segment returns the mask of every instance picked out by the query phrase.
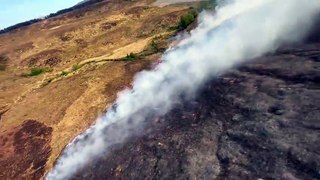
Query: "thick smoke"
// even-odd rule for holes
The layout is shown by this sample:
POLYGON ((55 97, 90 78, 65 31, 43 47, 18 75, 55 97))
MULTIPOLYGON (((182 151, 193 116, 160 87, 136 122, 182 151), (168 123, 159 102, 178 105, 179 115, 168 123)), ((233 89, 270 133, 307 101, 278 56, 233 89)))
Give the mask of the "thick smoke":
POLYGON ((74 140, 65 150, 52 171, 48 174, 47 179, 68 179, 91 160, 96 158, 101 154, 108 151, 110 147, 123 142, 132 136, 141 134, 151 115, 161 116, 168 112, 181 95, 188 96, 194 95, 195 91, 207 81, 244 61, 252 59, 275 50, 281 45, 301 40, 307 32, 312 23, 313 19, 320 10, 320 4, 318 0, 234 0, 229 3, 217 9, 215 14, 204 12, 200 15, 198 27, 175 47, 165 53, 162 58, 163 62, 157 66, 154 70, 141 72, 136 76, 132 89, 126 90, 119 94, 114 106, 109 109, 106 114, 97 121, 95 125, 74 140))

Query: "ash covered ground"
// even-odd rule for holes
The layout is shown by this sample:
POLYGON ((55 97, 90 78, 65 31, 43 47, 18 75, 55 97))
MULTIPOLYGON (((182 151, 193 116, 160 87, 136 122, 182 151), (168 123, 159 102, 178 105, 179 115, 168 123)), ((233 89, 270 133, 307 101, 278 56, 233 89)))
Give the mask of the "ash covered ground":
POLYGON ((169 113, 165 117, 155 118, 150 125, 154 132, 132 139, 126 143, 118 146, 97 160, 91 162, 74 176, 73 179, 255 179, 259 178, 268 179, 320 179, 320 76, 320 44, 318 32, 319 28, 315 28, 307 43, 284 47, 273 53, 236 68, 206 84, 193 100, 182 101, 169 113))

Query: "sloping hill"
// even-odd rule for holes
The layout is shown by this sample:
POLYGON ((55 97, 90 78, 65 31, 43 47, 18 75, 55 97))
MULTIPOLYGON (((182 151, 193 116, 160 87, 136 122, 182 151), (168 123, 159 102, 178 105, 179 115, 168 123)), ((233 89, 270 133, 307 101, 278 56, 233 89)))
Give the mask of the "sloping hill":
POLYGON ((155 129, 152 134, 146 134, 138 138, 132 138, 122 146, 115 146, 113 150, 98 160, 90 163, 77 174, 74 179, 214 179, 320 179, 320 123, 319 119, 320 115, 320 56, 319 33, 310 36, 308 43, 279 49, 275 54, 260 58, 253 62, 245 64, 206 84, 193 101, 182 100, 172 111, 162 118, 149 119, 151 123, 150 128, 155 129))
POLYGON ((190 11, 190 5, 184 5, 168 6, 160 8, 152 5, 153 1, 144 0, 136 1, 115 0, 96 3, 56 16, 47 19, 0 35, 0 82, 0 179, 39 179, 49 169, 67 143, 91 125, 95 120, 114 100, 118 92, 129 86, 135 73, 148 68, 158 61, 161 52, 167 48, 169 43, 167 39, 177 32, 172 27, 176 26, 181 16, 190 11))
MULTIPOLYGON (((317 26, 304 44, 284 47, 276 52, 231 70, 226 74, 207 83, 192 101, 181 100, 175 108, 163 118, 156 117, 150 120, 150 126, 141 137, 134 137, 124 144, 113 147, 112 152, 105 155, 97 161, 93 161, 75 175, 73 179, 240 179, 320 179, 319 117, 319 75, 320 51, 319 30, 317 26)), ((130 86, 136 72, 154 67, 162 53, 172 42, 181 16, 191 11, 190 7, 198 3, 178 4, 161 7, 153 6, 154 0, 114 0, 90 4, 64 13, 0 35, 0 179, 41 179, 48 170, 52 167, 60 153, 71 140, 90 126, 114 101, 118 92, 130 86)))

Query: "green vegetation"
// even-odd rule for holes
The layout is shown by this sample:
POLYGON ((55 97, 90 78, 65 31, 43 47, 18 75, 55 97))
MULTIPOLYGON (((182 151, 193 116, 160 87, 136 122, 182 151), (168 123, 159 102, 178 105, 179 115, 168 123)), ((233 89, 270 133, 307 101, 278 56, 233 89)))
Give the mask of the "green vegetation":
POLYGON ((36 67, 34 69, 33 67, 30 71, 29 76, 36 76, 41 74, 45 72, 46 70, 44 68, 36 67))
POLYGON ((72 71, 75 71, 81 68, 82 66, 83 65, 76 64, 74 66, 73 64, 72 71))
POLYGON ((37 76, 46 72, 49 72, 53 70, 49 68, 33 67, 35 68, 31 68, 29 73, 25 73, 21 74, 22 77, 26 77, 37 76))
MULTIPOLYGON (((169 35, 159 35, 154 37, 149 43, 143 51, 137 54, 136 53, 137 58, 142 59, 148 56, 155 54, 164 52, 167 49, 168 43, 167 39, 172 36, 170 35, 172 34, 167 34, 169 35)), ((126 59, 128 57, 127 55, 126 59)))
POLYGON ((176 30, 180 31, 185 29, 197 19, 198 13, 202 11, 202 10, 206 10, 213 9, 217 6, 217 0, 207 0, 205 1, 201 1, 200 5, 196 8, 197 9, 191 8, 191 9, 188 13, 181 17, 179 23, 178 21, 178 25, 174 26, 168 28, 169 31, 176 31, 176 30))
POLYGON ((152 49, 153 51, 158 52, 159 50, 159 44, 154 40, 152 40, 150 44, 151 51, 152 49))
POLYGON ((132 61, 137 59, 138 57, 136 54, 132 53, 128 54, 127 55, 127 56, 122 59, 125 61, 132 61))
POLYGON ((198 14, 195 10, 190 10, 192 11, 188 12, 189 13, 185 15, 180 18, 180 21, 178 25, 178 29, 182 30, 185 29, 191 24, 195 21, 198 14))
POLYGON ((154 37, 150 43, 147 49, 145 50, 147 51, 151 54, 152 54, 165 51, 166 47, 166 44, 165 39, 167 38, 165 38, 161 35, 154 37))
POLYGON ((62 71, 61 74, 61 76, 66 76, 70 73, 66 71, 62 71))
POLYGON ((213 9, 217 6, 217 0, 208 0, 206 1, 202 1, 200 4, 199 9, 200 11, 204 10, 213 9))
POLYGON ((66 70, 62 71, 60 75, 62 76, 66 76, 70 73, 76 71, 82 67, 84 66, 79 64, 78 64, 74 64, 76 65, 73 65, 71 70, 66 70))
POLYGON ((198 15, 198 13, 194 8, 190 8, 192 9, 186 14, 181 17, 180 20, 176 26, 169 27, 168 30, 171 31, 176 31, 176 30, 180 31, 185 29, 191 24, 195 21, 198 15))
POLYGON ((76 71, 82 67, 84 66, 79 64, 74 64, 76 65, 73 65, 71 70, 65 70, 61 72, 60 76, 66 76, 70 73, 76 71))

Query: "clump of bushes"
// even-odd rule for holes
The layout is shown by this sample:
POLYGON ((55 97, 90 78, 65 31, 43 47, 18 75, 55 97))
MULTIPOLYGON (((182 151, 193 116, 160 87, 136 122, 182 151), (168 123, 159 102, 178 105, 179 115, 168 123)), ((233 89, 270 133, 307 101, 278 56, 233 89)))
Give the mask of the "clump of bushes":
POLYGON ((131 52, 130 54, 126 54, 128 55, 122 59, 125 61, 132 61, 137 59, 139 57, 137 55, 131 52))
POLYGON ((152 40, 150 44, 150 47, 152 51, 158 52, 160 48, 159 49, 159 44, 154 40, 152 40))
POLYGON ((191 10, 186 14, 181 17, 180 20, 176 26, 172 26, 167 29, 170 31, 176 31, 176 30, 180 31, 185 29, 191 24, 195 21, 198 15, 198 13, 195 9, 191 8, 191 10))
POLYGON ((177 29, 180 30, 186 29, 187 27, 195 21, 198 15, 197 11, 193 10, 192 10, 185 15, 181 17, 179 22, 178 25, 177 29))
POLYGON ((35 67, 31 69, 29 75, 30 76, 36 76, 41 74, 45 72, 46 70, 43 68, 37 67, 35 67))
POLYGON ((31 67, 30 72, 26 73, 24 73, 20 76, 24 77, 37 76, 46 72, 51 71, 51 69, 38 67, 33 67, 35 68, 32 68, 31 67))
POLYGON ((157 36, 154 38, 152 40, 149 44, 148 49, 147 47, 147 51, 151 53, 152 54, 160 52, 164 52, 166 49, 165 42, 164 38, 160 35, 161 36, 157 36))

